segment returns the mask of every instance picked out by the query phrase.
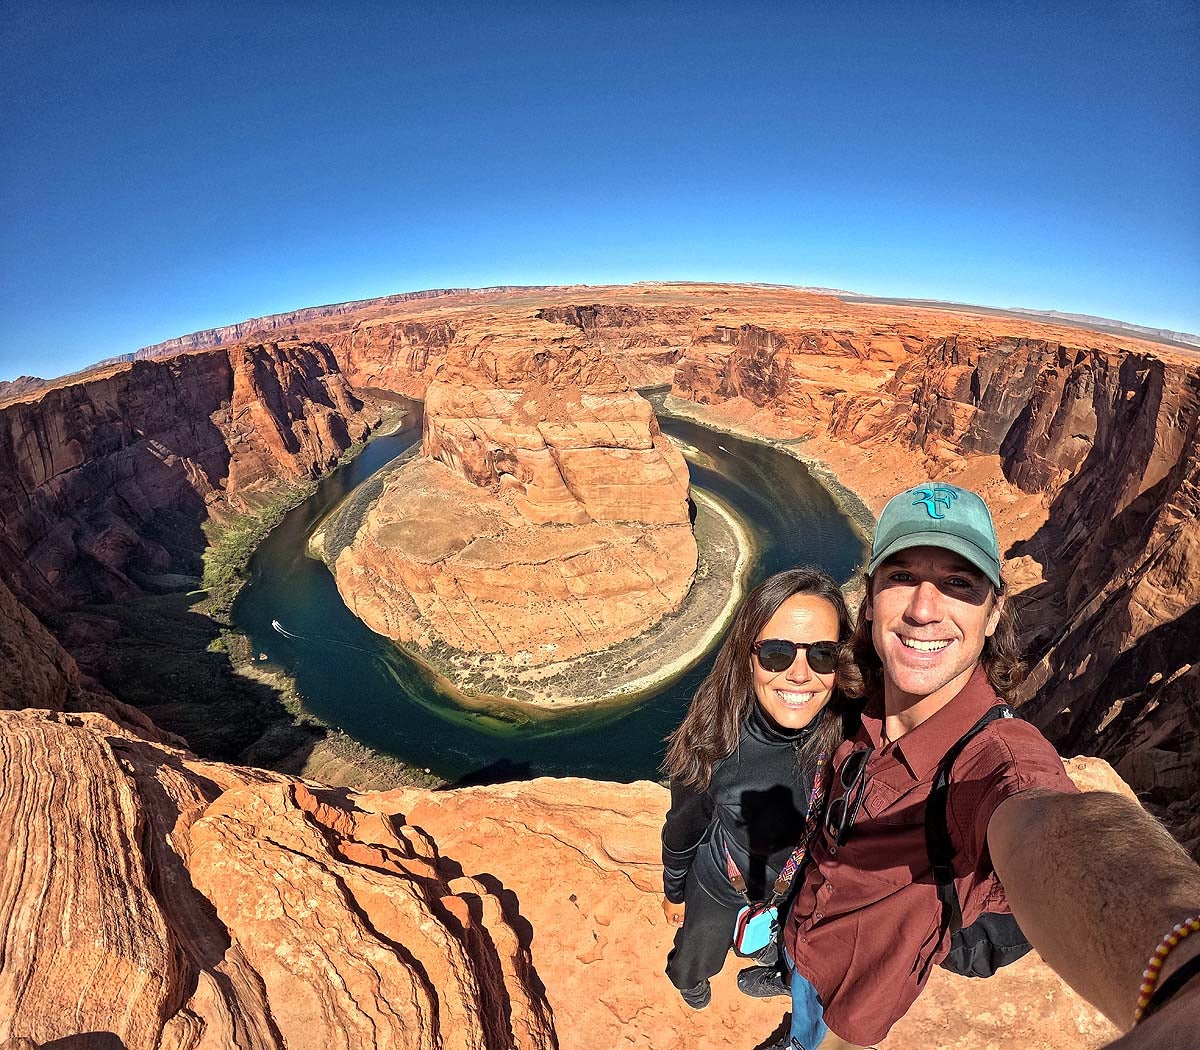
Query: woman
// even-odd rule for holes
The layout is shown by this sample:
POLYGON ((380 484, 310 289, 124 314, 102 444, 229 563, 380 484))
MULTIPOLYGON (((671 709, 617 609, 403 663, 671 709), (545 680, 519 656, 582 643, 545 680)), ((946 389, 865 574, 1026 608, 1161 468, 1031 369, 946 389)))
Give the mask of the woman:
MULTIPOLYGON (((772 899, 777 877, 805 835, 808 812, 822 785, 814 784, 820 764, 849 733, 859 710, 849 697, 858 695, 858 673, 841 645, 852 629, 840 587, 824 571, 805 567, 778 573, 760 584, 741 603, 711 671, 697 690, 685 719, 670 737, 664 768, 670 778, 671 804, 663 830, 664 915, 678 930, 665 970, 687 1005, 700 1010, 711 1000, 709 978, 719 972, 732 943, 736 915, 747 902, 772 899), (733 887, 744 880, 744 894, 733 887)), ((738 984, 750 994, 787 994, 781 978, 776 989, 738 984)))

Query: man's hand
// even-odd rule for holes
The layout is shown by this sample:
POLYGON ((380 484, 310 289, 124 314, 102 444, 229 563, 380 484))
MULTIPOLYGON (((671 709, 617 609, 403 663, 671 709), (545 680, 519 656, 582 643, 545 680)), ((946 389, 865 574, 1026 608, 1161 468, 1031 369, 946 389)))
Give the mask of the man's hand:
POLYGON ((680 903, 678 904, 671 902, 664 897, 662 903, 662 909, 668 923, 673 926, 680 927, 684 924, 685 904, 680 903))

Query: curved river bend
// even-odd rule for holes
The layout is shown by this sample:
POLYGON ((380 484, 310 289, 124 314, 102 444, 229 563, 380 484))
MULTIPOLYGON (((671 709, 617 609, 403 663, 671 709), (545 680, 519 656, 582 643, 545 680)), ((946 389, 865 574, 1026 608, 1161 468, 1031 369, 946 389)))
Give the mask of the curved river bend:
MULTIPOLYGON (((307 539, 320 520, 350 492, 420 440, 420 406, 414 403, 402 431, 374 439, 355 460, 322 482, 315 494, 272 531, 250 561, 248 580, 232 611, 233 626, 247 635, 255 653, 293 677, 307 710, 375 750, 453 781, 503 780, 545 775, 626 781, 657 778, 664 737, 680 721, 692 692, 711 666, 712 650, 689 671, 641 699, 543 713, 501 704, 471 710, 458 705, 437 687, 431 676, 388 640, 373 633, 347 610, 325 565, 305 555, 307 539)), ((669 416, 656 404, 662 431, 685 445, 692 485, 715 494, 741 517, 756 541, 747 587, 778 570, 806 562, 822 566, 841 582, 847 580, 862 559, 862 543, 832 499, 801 462, 777 450, 669 416)))

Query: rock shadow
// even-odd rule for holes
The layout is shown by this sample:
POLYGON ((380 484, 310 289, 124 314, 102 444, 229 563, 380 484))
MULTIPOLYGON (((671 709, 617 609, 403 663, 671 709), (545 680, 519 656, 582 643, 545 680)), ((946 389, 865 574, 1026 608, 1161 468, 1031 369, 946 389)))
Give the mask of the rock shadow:
MULTIPOLYGON (((194 592, 144 596, 118 605, 90 605, 71 613, 67 642, 84 668, 117 697, 144 712, 159 727, 184 738, 193 752, 206 759, 275 768, 298 771, 325 733, 320 727, 298 724, 275 686, 237 672, 223 623, 195 607, 205 599, 194 592)), ((253 663, 253 653, 240 654, 253 663)))
POLYGON ((476 786, 487 786, 506 783, 527 781, 533 778, 531 764, 527 761, 515 762, 506 758, 501 758, 485 766, 463 775, 456 781, 443 785, 435 790, 449 790, 457 788, 476 786))
POLYGON ((126 1045, 120 1037, 111 1032, 95 1031, 97 1032, 81 1033, 40 1044, 40 1050, 126 1050, 126 1045))

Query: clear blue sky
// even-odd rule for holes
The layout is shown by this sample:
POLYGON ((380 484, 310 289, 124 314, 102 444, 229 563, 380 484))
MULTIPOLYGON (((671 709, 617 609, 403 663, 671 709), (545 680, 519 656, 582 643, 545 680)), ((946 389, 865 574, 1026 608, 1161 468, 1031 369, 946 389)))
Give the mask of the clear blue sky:
POLYGON ((286 309, 429 287, 670 279, 750 280, 833 286, 879 294, 1068 310, 1198 333, 1200 328, 1200 4, 1186 2, 797 4, 420 3, 59 3, 15 0, 2 17, 0 376, 54 375, 179 334, 286 309))

